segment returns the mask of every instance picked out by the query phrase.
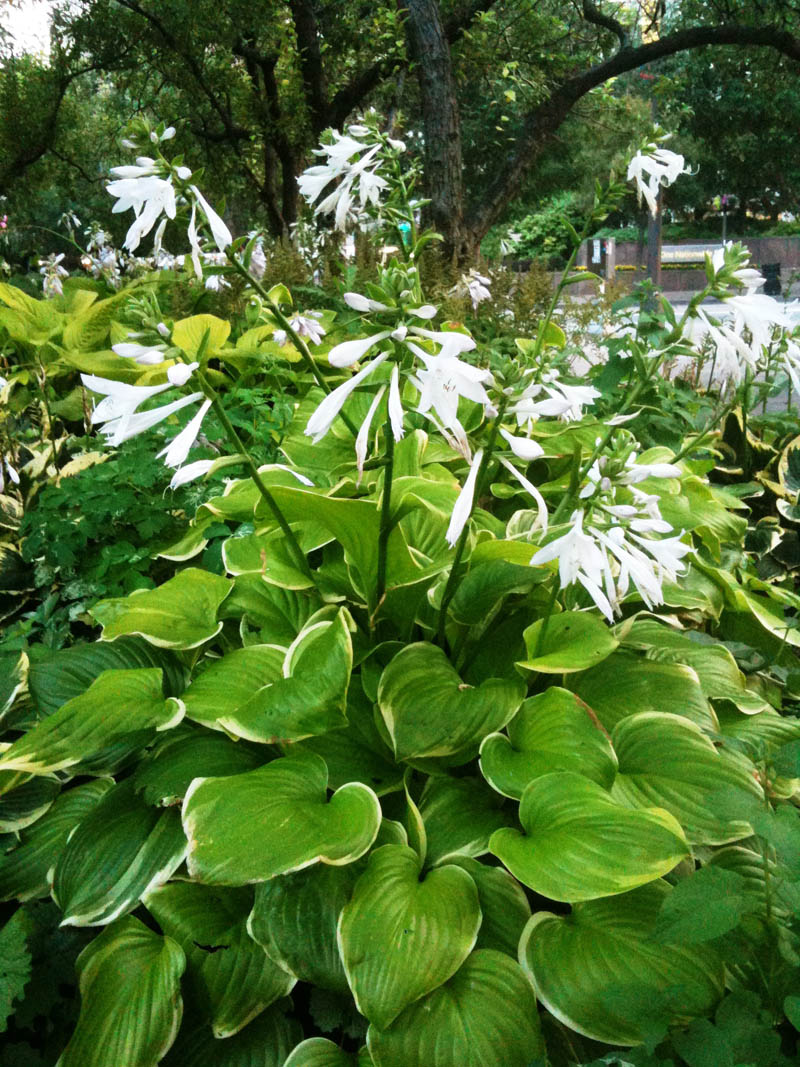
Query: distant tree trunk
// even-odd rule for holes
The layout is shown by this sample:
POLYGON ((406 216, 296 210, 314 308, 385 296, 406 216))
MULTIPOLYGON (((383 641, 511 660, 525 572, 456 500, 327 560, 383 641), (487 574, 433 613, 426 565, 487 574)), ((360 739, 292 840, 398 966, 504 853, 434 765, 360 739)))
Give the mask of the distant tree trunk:
POLYGON ((425 191, 431 202, 427 212, 430 222, 445 238, 445 253, 458 261, 467 257, 470 244, 464 223, 464 202, 460 118, 452 70, 450 49, 443 24, 438 0, 404 0, 407 13, 407 30, 411 56, 415 64, 422 102, 425 155, 425 191))

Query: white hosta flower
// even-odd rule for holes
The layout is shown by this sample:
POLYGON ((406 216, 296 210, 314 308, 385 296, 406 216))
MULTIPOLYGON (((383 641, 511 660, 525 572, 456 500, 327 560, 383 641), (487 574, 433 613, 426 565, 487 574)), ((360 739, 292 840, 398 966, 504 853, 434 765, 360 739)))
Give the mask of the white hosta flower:
POLYGON ((392 369, 389 391, 388 406, 388 412, 394 439, 398 441, 403 438, 404 434, 403 421, 403 410, 399 387, 399 369, 396 363, 392 369))
POLYGON ((460 396, 487 407, 491 402, 483 384, 492 381, 491 373, 487 370, 474 367, 444 350, 437 355, 429 355, 412 342, 409 347, 425 366, 410 378, 420 393, 418 411, 425 415, 432 407, 447 429, 452 430, 458 425, 458 405, 460 396))
POLYGON ((455 356, 475 349, 477 344, 473 337, 458 331, 433 331, 417 327, 411 327, 411 333, 432 340, 440 346, 440 354, 451 355, 455 356))
POLYGON ((420 319, 427 320, 434 318, 438 312, 438 309, 433 305, 428 304, 415 308, 406 308, 405 310, 410 314, 420 319))
POLYGON ((491 279, 481 275, 472 268, 468 275, 464 276, 464 283, 472 304, 473 310, 477 310, 479 303, 491 299, 491 293, 488 287, 491 283, 491 279))
POLYGON ((196 186, 191 184, 190 189, 205 216, 212 234, 213 239, 220 252, 224 252, 227 247, 232 243, 233 237, 226 224, 210 205, 196 186))
POLYGON ((7 474, 10 481, 15 485, 20 485, 20 478, 18 472, 6 457, 0 457, 0 494, 5 490, 5 474, 7 474))
POLYGON ((149 157, 138 157, 136 161, 136 165, 126 165, 110 168, 109 173, 120 179, 135 179, 159 174, 160 166, 156 161, 149 157))
POLYGON ((526 389, 520 400, 510 408, 510 412, 516 415, 519 426, 544 416, 558 417, 564 421, 579 421, 583 416, 583 408, 593 403, 602 394, 592 386, 577 386, 555 381, 552 385, 546 383, 541 387, 533 386, 526 389), (548 395, 546 399, 536 400, 542 390, 548 395))
POLYGON ((175 489, 196 479, 203 476, 208 473, 214 464, 215 460, 198 460, 180 467, 174 474, 169 484, 169 489, 175 489))
POLYGON ((139 344, 135 342, 122 342, 111 346, 113 351, 120 357, 133 359, 137 363, 141 365, 157 365, 164 361, 164 353, 166 346, 161 344, 148 346, 139 344))
POLYGON ((200 407, 195 415, 179 434, 158 454, 158 458, 165 457, 164 462, 167 467, 179 467, 184 463, 191 448, 194 444, 198 435, 204 418, 211 405, 211 401, 207 398, 200 407))
POLYGON ((167 369, 167 375, 170 386, 184 386, 199 365, 196 361, 189 364, 177 363, 167 369))
POLYGON ((358 475, 357 483, 360 484, 367 453, 371 425, 378 406, 385 392, 385 387, 381 387, 375 395, 358 432, 355 443, 355 447, 358 475))
POLYGON ((660 187, 670 186, 682 173, 691 173, 682 155, 658 147, 654 144, 649 144, 644 152, 638 151, 629 164, 627 174, 627 181, 634 180, 639 201, 644 197, 653 216, 657 215, 657 198, 660 187))
POLYGON ((263 278, 266 271, 267 263, 265 251, 260 243, 254 246, 250 259, 249 266, 249 272, 255 279, 259 281, 263 278))
POLYGON ((667 463, 637 463, 637 453, 633 452, 628 457, 625 463, 626 470, 619 480, 622 484, 633 485, 650 478, 670 479, 680 477, 682 472, 678 465, 667 463))
POLYGON ((388 306, 380 302, 364 296, 355 292, 344 292, 343 298, 347 306, 361 313, 383 311, 388 310, 388 306))
POLYGON ((281 347, 285 345, 287 341, 287 332, 281 329, 276 329, 272 335, 272 341, 281 347))
POLYGON ((378 355, 350 379, 338 387, 326 396, 310 417, 305 430, 305 434, 312 437, 315 443, 322 439, 328 432, 350 394, 382 363, 388 358, 389 353, 384 352, 378 355))
POLYGON ((39 262, 39 273, 43 275, 43 292, 46 298, 63 295, 62 278, 68 277, 69 272, 61 264, 65 256, 64 252, 58 255, 52 253, 47 257, 39 262))
POLYGON ((527 438, 514 436, 501 427, 499 433, 505 439, 514 455, 523 460, 529 462, 543 455, 544 451, 542 447, 537 442, 527 438))
POLYGON ((153 175, 125 178, 110 183, 105 187, 111 195, 117 198, 117 202, 112 209, 112 213, 118 213, 133 209, 136 217, 127 234, 124 243, 130 252, 134 252, 140 243, 142 238, 148 234, 163 213, 170 219, 174 219, 176 214, 176 197, 174 188, 170 180, 153 175))
MULTIPOLYGON (((746 262, 732 272, 731 277, 749 290, 755 290, 765 283, 766 279, 746 262)), ((728 241, 720 248, 715 249, 711 257, 714 270, 717 275, 725 266, 726 253, 733 247, 733 242, 728 241)))
POLYGON ((309 340, 312 344, 316 345, 320 344, 326 332, 320 321, 311 313, 308 315, 295 314, 289 321, 291 328, 301 337, 309 340))
POLYGON ((81 378, 85 387, 93 392, 103 394, 104 398, 92 412, 92 424, 103 424, 102 431, 111 446, 115 447, 132 437, 148 430, 187 405, 203 399, 203 394, 198 392, 182 397, 171 403, 146 412, 137 412, 139 405, 148 399, 172 387, 172 382, 150 387, 130 385, 92 375, 81 374, 81 378))
POLYGON ((516 467, 505 458, 501 456, 500 463, 506 468, 533 499, 537 506, 537 518, 529 533, 541 528, 543 534, 547 532, 548 522, 548 515, 546 503, 542 495, 529 479, 522 474, 516 467))
POLYGON ((567 533, 554 540, 533 555, 530 565, 540 565, 558 560, 560 589, 564 589, 578 581, 585 588, 597 606, 609 621, 613 621, 613 608, 607 592, 603 592, 603 586, 607 587, 610 574, 608 559, 593 537, 583 531, 584 510, 576 510, 571 517, 571 526, 567 533))
POLYGON ((326 163, 308 168, 298 179, 300 192, 310 205, 318 201, 314 214, 334 214, 336 228, 344 230, 349 219, 356 214, 354 209, 357 201, 363 211, 368 203, 377 205, 383 191, 389 184, 378 172, 381 161, 379 157, 380 144, 369 146, 351 137, 332 131, 334 142, 315 150, 315 154, 326 157, 326 163), (332 181, 337 183, 327 196, 321 199, 323 193, 332 181))
POLYGON ((373 347, 390 336, 391 331, 385 330, 365 338, 359 338, 351 341, 341 342, 328 352, 328 358, 330 365, 339 368, 349 367, 357 362, 373 347))
POLYGON ((462 489, 455 503, 448 528, 445 536, 449 546, 454 547, 469 519, 472 512, 477 478, 483 455, 483 450, 479 449, 473 457, 469 473, 462 489))
POLYGON ((792 328, 793 324, 778 301, 768 295, 749 292, 743 295, 727 297, 724 302, 734 313, 733 331, 739 336, 745 328, 752 336, 752 347, 759 356, 763 347, 768 347, 771 343, 775 327, 792 328))

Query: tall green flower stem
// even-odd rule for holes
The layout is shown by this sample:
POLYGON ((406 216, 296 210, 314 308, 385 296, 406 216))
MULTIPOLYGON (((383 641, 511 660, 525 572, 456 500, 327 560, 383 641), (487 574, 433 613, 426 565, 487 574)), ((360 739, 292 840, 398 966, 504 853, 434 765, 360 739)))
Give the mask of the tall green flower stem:
POLYGON ((482 492, 488 467, 493 454, 497 438, 508 402, 508 398, 504 397, 500 403, 497 415, 492 424, 476 478, 472 509, 456 544, 454 556, 447 582, 443 594, 439 612, 437 641, 443 648, 446 640, 446 622, 449 605, 455 593, 458 580, 461 562, 468 538, 471 515, 482 492))
POLYGON ((316 586, 315 578, 296 536, 274 497, 260 475, 257 465, 245 446, 227 415, 219 396, 199 369, 196 374, 204 394, 211 404, 233 448, 242 455, 248 465, 251 477, 274 519, 283 533, 298 569, 316 586))
MULTIPOLYGON (((267 305, 277 321, 290 338, 295 347, 300 353, 307 367, 320 387, 326 394, 330 393, 331 389, 303 338, 297 333, 274 300, 270 297, 269 293, 247 270, 235 255, 227 247, 226 254, 229 262, 240 276, 257 292, 267 305)), ((344 411, 340 411, 339 415, 354 437, 357 436, 358 430, 344 411)))
POLYGON ((386 588, 386 573, 388 540, 392 529, 391 512, 391 496, 394 460, 394 436, 392 431, 391 420, 387 418, 384 430, 386 442, 386 451, 384 461, 384 479, 378 540, 377 574, 376 581, 376 611, 385 596, 386 588))

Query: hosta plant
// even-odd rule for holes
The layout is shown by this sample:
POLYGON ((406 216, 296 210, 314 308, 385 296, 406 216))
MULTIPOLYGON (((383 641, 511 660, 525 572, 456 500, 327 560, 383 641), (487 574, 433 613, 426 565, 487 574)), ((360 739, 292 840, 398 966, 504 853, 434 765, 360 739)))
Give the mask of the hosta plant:
MULTIPOLYGON (((99 640, 19 662, 3 713, 0 897, 21 902, 12 920, 23 930, 33 903, 51 896, 65 925, 94 933, 76 960, 81 1009, 57 1061, 63 1067, 218 1064, 227 1067, 505 1067, 615 1060, 608 1048, 627 1046, 623 1059, 644 1064, 657 1049, 692 1048, 704 1026, 723 1036, 729 998, 753 996, 769 1027, 798 1019, 798 738, 790 671, 800 639, 787 618, 800 601, 787 586, 760 581, 741 547, 747 520, 738 497, 711 484, 698 450, 641 449, 636 439, 645 401, 664 364, 690 351, 685 320, 650 311, 628 335, 612 386, 571 375, 553 305, 534 338, 517 338, 514 355, 476 341, 424 299, 421 251, 433 235, 418 232, 402 145, 370 117, 329 141, 301 189, 342 228, 364 215, 408 237, 365 293, 344 294, 352 314, 325 323, 294 308, 289 292, 250 281, 259 316, 244 344, 228 345, 229 323, 203 315, 183 321, 134 383, 88 374, 83 384, 99 398, 92 417, 113 444, 164 425, 184 406, 193 416, 162 451, 179 484, 227 464, 242 474, 206 502, 166 555, 181 566, 161 586, 102 601, 93 610, 99 640), (278 463, 258 464, 226 414, 242 374, 276 375, 287 357, 295 369, 295 408, 278 463), (230 457, 188 461, 203 418, 211 408, 230 439, 230 457), (235 531, 222 546, 223 575, 198 566, 210 530, 222 521, 235 531)), ((139 162, 112 188, 137 210, 136 240, 185 197, 195 250, 201 212, 235 273, 247 276, 253 249, 227 235, 183 167, 160 157, 139 162)), ((746 289, 743 251, 731 247, 710 271, 709 291, 746 289)), ((620 192, 615 182, 599 192, 592 227, 620 192)), ((768 1045, 777 1065, 793 1052, 768 1045)), ((26 985, 12 979, 8 1007, 26 985)))

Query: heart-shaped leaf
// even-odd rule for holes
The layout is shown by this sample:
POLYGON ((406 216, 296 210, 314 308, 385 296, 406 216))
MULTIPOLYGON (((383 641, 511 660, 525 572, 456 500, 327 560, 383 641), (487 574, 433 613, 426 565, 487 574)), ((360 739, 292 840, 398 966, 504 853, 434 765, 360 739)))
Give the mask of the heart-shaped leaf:
POLYGON ((563 674, 580 671, 594 666, 608 657, 620 644, 610 629, 596 615, 572 610, 538 620, 523 632, 528 656, 517 665, 536 672, 563 674))
POLYGON ((503 727, 519 709, 525 694, 525 685, 519 681, 490 679, 475 688, 464 683, 441 649, 429 643, 416 643, 406 647, 393 658, 382 674, 378 692, 378 702, 398 759, 448 755, 468 749, 489 733, 503 727))
POLYGON ((540 1032, 534 994, 519 965, 504 954, 488 950, 480 950, 473 953, 451 979, 421 1000, 409 1005, 386 1032, 370 1026, 366 1039, 375 1067, 430 1067, 433 1063, 438 1067, 529 1067, 545 1054, 540 1032))
POLYGON ((293 1050, 283 1067, 359 1067, 360 1063, 365 1062, 353 1055, 344 1051, 333 1042, 321 1037, 306 1039, 293 1050))
POLYGON ((17 899, 21 901, 47 896, 49 892, 48 873, 54 866, 72 830, 92 809, 113 784, 109 779, 99 779, 61 793, 44 816, 21 834, 20 843, 11 851, 0 855, 0 900, 17 899))
POLYGON ((282 649, 269 645, 253 645, 245 648, 234 649, 221 658, 213 661, 194 679, 183 695, 187 718, 215 730, 223 730, 221 723, 222 718, 233 720, 237 710, 248 702, 258 690, 280 678, 285 654, 282 649))
POLYGON ((185 988, 203 1014, 210 1019, 215 1038, 226 1038, 236 1033, 268 1006, 288 993, 295 983, 295 978, 281 969, 247 933, 246 925, 252 902, 252 893, 246 889, 219 889, 186 882, 173 882, 147 895, 144 902, 165 933, 180 945, 186 956, 185 988))
POLYGON ((658 807, 669 811, 682 826, 689 841, 695 844, 722 844, 750 837, 753 829, 748 822, 727 816, 714 801, 713 794, 724 789, 733 797, 740 796, 744 805, 764 799, 754 765, 742 755, 716 748, 695 724, 676 715, 652 713, 640 713, 621 720, 613 731, 613 742, 619 761, 619 773, 610 792, 614 798, 634 808, 658 807))
POLYGON ((344 993, 349 990, 337 943, 337 929, 340 913, 350 899, 354 887, 363 869, 363 863, 353 863, 342 866, 318 865, 262 883, 256 887, 254 906, 247 925, 250 934, 284 970, 301 980, 322 988, 344 993))
POLYGON ((195 779, 183 805, 183 825, 189 841, 188 867, 192 876, 207 884, 240 885, 265 880, 321 862, 344 865, 358 858, 370 848, 380 827, 381 813, 378 797, 363 783, 348 783, 327 800, 327 769, 322 758, 306 753, 275 760, 256 771, 224 778, 195 779))
POLYGON ((478 778, 454 778, 446 776, 428 778, 419 806, 427 841, 426 861, 430 867, 458 856, 478 857, 489 851, 489 841, 494 831, 501 827, 510 825, 514 820, 510 807, 478 778))
POLYGON ((507 726, 507 736, 499 733, 489 735, 482 743, 480 753, 481 772, 493 788, 504 795, 519 799, 528 783, 541 775, 560 770, 576 771, 607 789, 611 786, 616 772, 617 760, 607 733, 589 707, 571 692, 558 687, 549 687, 545 692, 526 700, 517 714, 507 726))
POLYGON ((172 343, 180 348, 192 359, 196 358, 204 341, 205 345, 203 351, 204 358, 214 355, 225 343, 230 333, 230 322, 210 314, 199 314, 177 321, 174 325, 172 335, 172 343))
POLYGON ((386 1029, 406 1006, 440 986, 455 973, 473 949, 482 919, 474 880, 461 868, 453 866, 438 867, 420 880, 422 861, 412 848, 387 844, 370 855, 367 869, 356 884, 351 901, 344 907, 339 922, 339 944, 346 975, 359 1011, 380 1029, 386 1029))
POLYGON ((152 808, 136 795, 132 781, 127 779, 114 787, 91 809, 71 835, 55 867, 52 895, 64 913, 62 924, 80 926, 104 924, 133 909, 143 895, 167 881, 183 861, 187 846, 177 810, 152 808))
POLYGON ((518 882, 502 867, 491 866, 466 856, 451 857, 450 863, 464 869, 474 881, 477 888, 482 921, 475 947, 502 951, 516 960, 520 936, 531 914, 531 909, 524 891, 518 882))
POLYGON ((156 1067, 174 1041, 181 1019, 180 977, 185 967, 184 953, 174 941, 156 934, 135 918, 127 917, 116 922, 90 943, 77 959, 81 1000, 81 1009, 76 1028, 56 1067, 119 1067, 123 1064, 156 1067))
POLYGON ((123 635, 139 635, 155 646, 176 649, 191 649, 202 645, 220 631, 223 624, 216 619, 221 604, 230 591, 232 582, 222 576, 195 568, 186 568, 161 586, 151 590, 137 590, 125 597, 102 600, 91 609, 91 613, 103 629, 102 640, 111 641, 123 635))
POLYGON ((264 753, 257 748, 202 729, 195 729, 190 733, 182 732, 176 736, 166 735, 164 742, 138 764, 132 776, 136 789, 150 805, 170 806, 181 803, 192 781, 198 777, 222 776, 243 773, 263 765, 264 753))
POLYGON ((183 704, 174 698, 164 699, 161 684, 161 671, 156 669, 112 670, 103 672, 83 694, 69 701, 10 746, 0 757, 0 770, 26 771, 37 774, 71 767, 117 743, 124 742, 142 731, 167 730, 177 725, 184 716, 183 704))
POLYGON ((232 713, 220 717, 219 724, 233 734, 250 740, 270 743, 295 741, 347 725, 346 710, 347 693, 353 661, 353 652, 349 629, 350 617, 346 610, 340 609, 333 620, 314 621, 301 632, 286 653, 282 667, 283 676, 256 691, 249 700, 232 713))
POLYGON ((533 915, 520 942, 520 959, 535 988, 537 997, 558 1019, 577 1032, 609 1044, 640 1045, 648 1034, 708 1013, 723 993, 723 971, 716 954, 705 946, 678 946, 655 940, 652 935, 662 904, 671 890, 667 884, 660 880, 623 895, 576 905, 568 917, 542 912, 533 915))
POLYGON ((553 900, 576 902, 621 893, 658 878, 672 869, 690 852, 679 823, 669 814, 661 809, 632 810, 618 803, 595 782, 571 772, 556 772, 536 779, 528 785, 523 795, 519 813, 524 833, 506 827, 496 831, 490 841, 490 849, 520 881, 542 895, 553 900))
POLYGON ((570 688, 592 708, 606 729, 610 731, 622 719, 637 712, 646 711, 668 712, 686 717, 706 729, 715 731, 717 723, 713 712, 702 690, 696 672, 688 666, 657 662, 620 650, 595 668, 570 678, 570 688))

